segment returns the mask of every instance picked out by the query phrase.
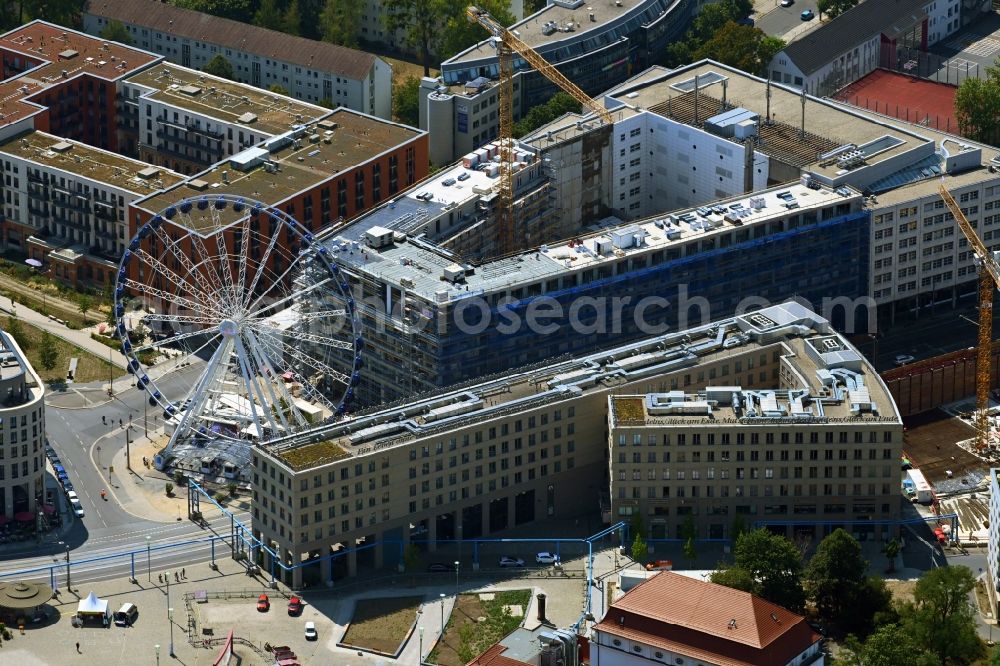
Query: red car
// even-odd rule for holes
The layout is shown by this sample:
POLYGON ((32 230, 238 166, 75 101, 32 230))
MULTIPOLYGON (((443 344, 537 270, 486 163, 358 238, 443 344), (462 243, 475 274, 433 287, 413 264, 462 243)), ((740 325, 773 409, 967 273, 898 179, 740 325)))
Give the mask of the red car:
POLYGON ((269 611, 270 603, 267 594, 262 594, 258 597, 257 604, 257 608, 258 612, 265 612, 269 611))
POLYGON ((297 596, 294 596, 290 598, 288 605, 288 616, 297 616, 301 614, 303 609, 303 604, 297 596))

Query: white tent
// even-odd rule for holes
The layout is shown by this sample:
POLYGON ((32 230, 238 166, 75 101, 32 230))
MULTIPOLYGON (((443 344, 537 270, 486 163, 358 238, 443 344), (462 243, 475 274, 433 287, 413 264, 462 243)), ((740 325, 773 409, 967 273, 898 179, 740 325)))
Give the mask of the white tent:
POLYGON ((108 601, 100 599, 92 592, 85 598, 80 600, 78 607, 78 615, 86 615, 93 616, 98 615, 103 616, 107 616, 108 601))

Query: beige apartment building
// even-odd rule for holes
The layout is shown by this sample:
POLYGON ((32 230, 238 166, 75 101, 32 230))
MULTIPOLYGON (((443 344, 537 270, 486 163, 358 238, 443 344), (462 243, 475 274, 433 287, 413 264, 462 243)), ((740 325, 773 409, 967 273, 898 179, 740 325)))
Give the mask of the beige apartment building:
MULTIPOLYGON (((358 566, 394 566, 407 543, 434 551, 438 541, 471 540, 547 518, 598 516, 611 523, 642 511, 651 538, 673 537, 688 514, 695 515, 700 537, 728 538, 733 517, 745 513, 749 525, 767 518, 802 520, 820 537, 818 520, 861 521, 898 517, 898 481, 891 475, 899 460, 903 429, 894 404, 868 363, 821 317, 793 301, 681 331, 663 334, 596 354, 527 369, 350 418, 311 435, 253 449, 253 533, 292 569, 284 574, 265 553, 260 564, 297 586, 305 579, 326 582, 355 572, 358 566)), ((497 566, 493 558, 470 562, 472 548, 465 548, 463 568, 497 566)), ((855 524, 852 531, 879 534, 878 529, 865 530, 855 524)))

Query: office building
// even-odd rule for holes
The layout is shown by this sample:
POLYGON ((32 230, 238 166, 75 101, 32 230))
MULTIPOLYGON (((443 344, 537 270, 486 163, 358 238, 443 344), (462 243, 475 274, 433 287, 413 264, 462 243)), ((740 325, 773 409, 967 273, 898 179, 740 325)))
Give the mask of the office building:
MULTIPOLYGON (((509 27, 528 45, 588 94, 597 95, 657 61, 666 45, 683 34, 698 6, 694 0, 619 0, 591 6, 581 0, 551 0, 544 8, 509 27)), ((495 82, 500 72, 495 50, 488 39, 442 62, 440 79, 423 79, 420 92, 420 126, 434 136, 431 160, 435 165, 446 164, 492 140, 497 136, 499 106, 495 82)), ((559 91, 559 87, 515 56, 515 69, 513 111, 516 120, 531 107, 546 101, 559 91)))
POLYGON ((27 512, 35 516, 40 513, 45 494, 45 419, 44 386, 13 337, 5 332, 0 332, 0 389, 4 398, 0 411, 0 417, 4 426, 0 434, 0 514, 12 520, 18 514, 27 512))
POLYGON ((998 593, 1000 593, 1000 480, 998 476, 1000 469, 992 468, 989 473, 989 515, 986 584, 992 610, 995 616, 998 609, 998 593))
POLYGON ((729 666, 823 666, 826 657, 822 649, 823 637, 812 629, 805 618, 749 593, 667 571, 659 573, 636 587, 611 604, 603 619, 593 627, 590 645, 591 663, 607 666, 645 666, 651 664, 689 664, 729 666))
POLYGON ((224 56, 233 67, 235 80, 260 88, 281 87, 297 100, 334 107, 341 106, 385 119, 391 118, 391 67, 387 62, 371 54, 325 42, 307 39, 159 2, 135 2, 128 0, 89 0, 83 12, 84 31, 98 36, 110 21, 120 21, 129 33, 136 47, 159 55, 171 62, 188 68, 201 69, 218 54, 224 56))
POLYGON ((121 255, 131 238, 128 213, 133 202, 184 180, 183 176, 167 169, 132 160, 117 154, 41 132, 32 131, 0 142, 0 158, 5 182, 4 227, 6 244, 43 263, 45 272, 54 278, 72 284, 109 284, 113 282, 121 255))
MULTIPOLYGON (((707 534, 729 539, 734 515, 746 513, 748 523, 773 522, 772 528, 793 536, 792 519, 811 525, 814 538, 851 521, 898 517, 898 478, 882 478, 882 465, 897 470, 903 427, 876 374, 826 320, 792 301, 753 313, 654 337, 606 351, 505 373, 497 378, 412 399, 346 419, 310 434, 256 446, 253 451, 253 531, 289 565, 320 559, 308 574, 315 583, 354 573, 358 565, 393 566, 405 543, 420 543, 433 551, 435 540, 470 539, 535 521, 601 511, 606 522, 617 522, 619 477, 632 478, 634 448, 642 456, 642 482, 655 473, 657 500, 631 505, 643 512, 652 536, 674 535, 690 509, 707 534), (707 413, 675 416, 692 429, 686 442, 674 437, 636 446, 628 437, 624 463, 608 440, 608 425, 616 426, 611 397, 712 391, 721 386, 750 400, 767 391, 799 401, 809 413, 760 414, 743 411, 721 427, 732 430, 724 442, 719 423, 707 413), (758 492, 724 496, 721 488, 735 487, 735 471, 724 479, 722 457, 734 461, 742 454, 762 480, 758 492), (855 498, 852 480, 838 500, 837 472, 826 482, 822 465, 862 465, 864 484, 855 498), (778 484, 794 484, 794 466, 822 469, 782 494, 778 484), (800 508, 797 513, 768 513, 764 508, 780 502, 800 508), (811 441, 811 430, 835 432, 834 443, 811 441), (870 404, 848 419, 852 403, 865 394, 870 404), (847 503, 845 513, 827 514, 825 503, 847 503), (749 434, 771 432, 774 439, 762 436, 751 446, 749 434), (669 500, 659 501, 664 486, 674 487, 669 500), (870 513, 856 506, 862 502, 875 504, 870 513), (832 518, 821 526, 816 522, 826 514, 832 518), (692 495, 690 484, 703 488, 692 495), (772 481, 764 470, 775 469, 772 481), (781 432, 792 437, 785 445, 781 432)), ((877 537, 891 528, 853 525, 850 529, 877 537)), ((287 575, 298 586, 304 571, 298 567, 287 575)))

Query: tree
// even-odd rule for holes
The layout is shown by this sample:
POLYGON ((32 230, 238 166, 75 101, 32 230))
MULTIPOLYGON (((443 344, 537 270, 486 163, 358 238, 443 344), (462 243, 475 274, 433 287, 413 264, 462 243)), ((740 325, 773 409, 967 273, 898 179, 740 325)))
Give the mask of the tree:
POLYGON ((93 300, 89 294, 80 294, 77 298, 78 309, 86 321, 87 312, 93 307, 93 300))
POLYGON ((827 18, 831 20, 857 5, 860 0, 818 0, 817 5, 817 10, 821 20, 825 13, 827 18))
POLYGON ((970 663, 986 654, 983 642, 977 635, 975 621, 967 597, 976 584, 972 570, 963 566, 945 566, 927 572, 918 580, 914 592, 914 602, 905 604, 901 610, 903 625, 912 636, 927 650, 935 655, 941 664, 963 664, 970 663))
POLYGON ((55 342, 55 338, 47 331, 43 331, 40 343, 39 353, 40 357, 40 363, 45 370, 50 371, 54 369, 58 360, 59 352, 55 342))
POLYGON ((974 78, 966 78, 957 90, 955 98, 955 107, 960 133, 972 139, 993 144, 1000 135, 998 131, 1000 127, 1000 69, 988 68, 986 79, 974 78))
POLYGON ((203 71, 209 74, 230 80, 234 80, 234 71, 231 63, 221 53, 216 55, 203 67, 203 71))
POLYGON ((1000 647, 994 647, 991 652, 990 657, 989 666, 1000 666, 1000 647))
POLYGON ((802 554, 794 544, 785 537, 777 535, 765 529, 759 529, 739 535, 733 552, 734 562, 730 568, 742 569, 746 573, 736 572, 726 575, 713 574, 711 580, 723 585, 728 580, 746 581, 747 576, 754 583, 750 591, 763 598, 793 611, 800 611, 804 606, 805 596, 801 583, 802 569, 802 554))
POLYGON ((648 547, 641 534, 636 533, 631 548, 631 553, 632 559, 636 562, 642 563, 646 560, 648 553, 648 547))
POLYGON ((299 4, 298 0, 291 0, 282 18, 281 30, 286 33, 292 35, 299 35, 301 31, 302 20, 299 8, 299 4))
POLYGON ((398 31, 404 31, 403 43, 419 52, 424 71, 424 76, 430 76, 431 57, 439 40, 441 27, 453 13, 464 13, 464 3, 449 3, 445 0, 383 0, 383 21, 387 30, 394 34, 398 31))
POLYGON ((420 81, 416 76, 410 75, 401 81, 397 81, 393 91, 393 109, 394 117, 398 122, 417 127, 419 123, 420 81))
POLYGON ((694 52, 694 59, 710 58, 753 74, 765 74, 771 60, 784 46, 784 42, 777 38, 769 37, 760 29, 752 26, 742 25, 730 20, 719 29, 694 52))
POLYGON ((697 552, 694 537, 689 537, 684 544, 683 551, 685 557, 689 563, 689 568, 692 567, 694 562, 697 558, 697 552))
POLYGON ((901 545, 898 539, 894 538, 885 544, 884 551, 889 563, 887 569, 887 573, 891 573, 895 572, 895 559, 898 555, 901 549, 901 545))
POLYGON ((850 666, 937 666, 937 660, 920 645, 918 641, 899 624, 892 623, 881 626, 862 644, 855 636, 849 636, 844 643, 841 659, 850 666))
POLYGON ((540 127, 558 118, 567 113, 580 113, 582 105, 566 92, 558 92, 546 102, 532 107, 524 117, 514 125, 513 135, 517 138, 525 136, 540 127))
POLYGON ((234 482, 230 482, 227 486, 227 490, 230 497, 235 497, 237 493, 238 489, 238 485, 234 482))
POLYGON ((731 588, 753 593, 756 589, 756 582, 750 572, 742 568, 720 564, 716 571, 711 574, 710 579, 711 582, 731 588))
POLYGON ((253 18, 253 24, 260 27, 279 31, 283 29, 282 13, 278 4, 277 0, 263 0, 254 15, 253 18))
POLYGON ((319 25, 323 41, 354 48, 359 45, 358 40, 363 9, 362 0, 327 0, 318 18, 319 25))
POLYGON ((127 45, 133 45, 134 41, 130 34, 125 27, 120 21, 112 19, 108 23, 100 32, 99 35, 103 40, 112 41, 127 45))
POLYGON ((860 543, 844 530, 838 528, 822 540, 804 572, 804 580, 806 591, 815 604, 821 617, 828 621, 841 624, 852 611, 850 603, 864 583, 868 563, 862 556, 860 543))
POLYGON ((278 84, 273 84, 268 87, 269 91, 277 94, 282 95, 288 96, 290 94, 288 90, 282 86, 278 84))
POLYGON ((249 0, 174 0, 173 4, 189 9, 227 18, 246 23, 251 23, 254 13, 253 7, 256 3, 249 0))
POLYGON ((865 578, 863 583, 852 591, 844 606, 853 610, 846 614, 838 621, 838 627, 842 634, 854 634, 861 637, 866 637, 876 628, 883 625, 898 622, 900 617, 893 604, 893 597, 884 580, 877 577, 871 576, 865 578))
POLYGON ((6 323, 6 330, 7 334, 14 338, 14 339, 23 350, 26 351, 30 348, 30 341, 25 336, 19 320, 13 317, 8 317, 6 323))
POLYGON ((167 482, 165 485, 165 493, 168 497, 173 495, 174 485, 173 483, 167 482))
MULTIPOLYGON (((441 32, 439 50, 440 59, 446 59, 467 49, 490 37, 489 33, 480 24, 469 21, 464 12, 454 12, 448 18, 441 32)), ((510 11, 510 0, 481 0, 475 5, 490 14, 493 19, 505 26, 513 25, 517 20, 510 11)))

